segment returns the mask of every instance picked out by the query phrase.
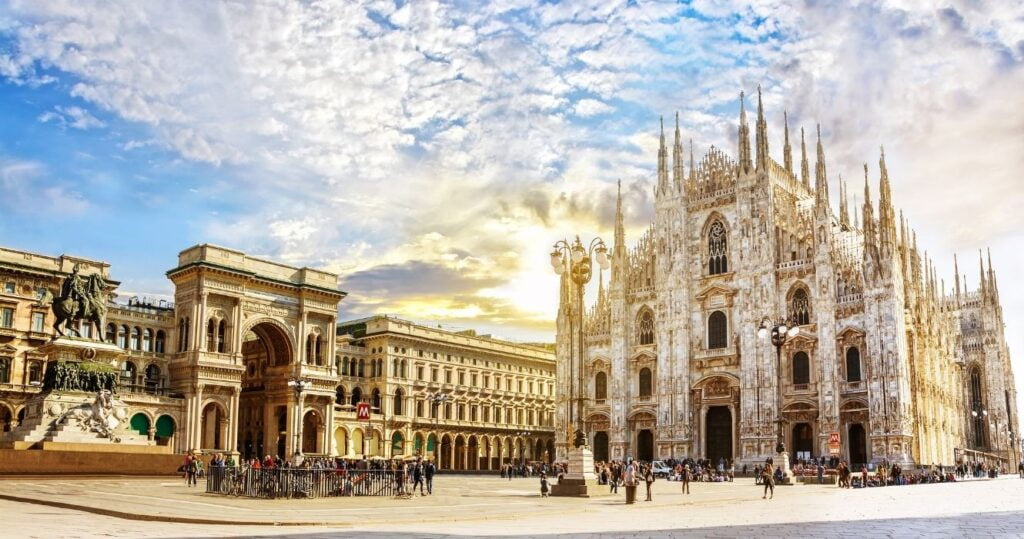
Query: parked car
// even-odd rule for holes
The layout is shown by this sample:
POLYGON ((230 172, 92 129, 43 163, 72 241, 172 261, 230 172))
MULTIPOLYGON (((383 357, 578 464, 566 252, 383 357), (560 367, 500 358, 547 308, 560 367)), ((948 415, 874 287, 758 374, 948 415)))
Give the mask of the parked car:
POLYGON ((663 461, 658 460, 652 462, 652 471, 656 477, 663 477, 667 478, 672 472, 672 469, 663 461))

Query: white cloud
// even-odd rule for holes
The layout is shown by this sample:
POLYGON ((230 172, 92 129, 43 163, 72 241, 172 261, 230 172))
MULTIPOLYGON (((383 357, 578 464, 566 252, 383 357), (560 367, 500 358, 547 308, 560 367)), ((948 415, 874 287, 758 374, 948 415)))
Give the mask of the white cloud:
POLYGON ((593 99, 581 99, 576 103, 575 110, 576 115, 583 117, 587 117, 612 112, 615 108, 601 101, 593 99))

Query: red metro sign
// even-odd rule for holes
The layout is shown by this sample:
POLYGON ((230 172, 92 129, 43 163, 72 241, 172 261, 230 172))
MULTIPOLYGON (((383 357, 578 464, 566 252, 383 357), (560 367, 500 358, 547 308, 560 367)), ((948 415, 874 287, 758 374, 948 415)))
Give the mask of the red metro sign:
POLYGON ((370 407, 369 403, 358 403, 356 411, 357 411, 357 420, 370 420, 370 407))

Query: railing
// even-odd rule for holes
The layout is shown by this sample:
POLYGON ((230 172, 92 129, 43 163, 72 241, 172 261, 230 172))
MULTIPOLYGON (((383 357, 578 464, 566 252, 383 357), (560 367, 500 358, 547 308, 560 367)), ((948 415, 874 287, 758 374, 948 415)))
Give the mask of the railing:
POLYGON ((360 470, 285 468, 269 469, 210 467, 205 490, 209 493, 257 498, 314 498, 352 496, 394 496, 410 491, 405 474, 389 470, 360 470))

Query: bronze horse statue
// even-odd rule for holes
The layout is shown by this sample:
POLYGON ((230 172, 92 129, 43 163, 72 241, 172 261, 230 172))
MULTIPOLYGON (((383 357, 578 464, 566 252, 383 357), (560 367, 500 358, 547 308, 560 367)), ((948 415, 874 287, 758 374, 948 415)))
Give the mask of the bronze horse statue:
POLYGON ((76 270, 72 275, 66 278, 61 297, 55 299, 52 304, 52 310, 56 319, 52 327, 58 336, 66 336, 65 328, 76 336, 81 338, 81 333, 74 323, 80 320, 85 320, 91 325, 95 325, 95 335, 97 340, 102 340, 106 310, 104 286, 105 284, 100 276, 95 274, 89 276, 83 287, 76 270))

